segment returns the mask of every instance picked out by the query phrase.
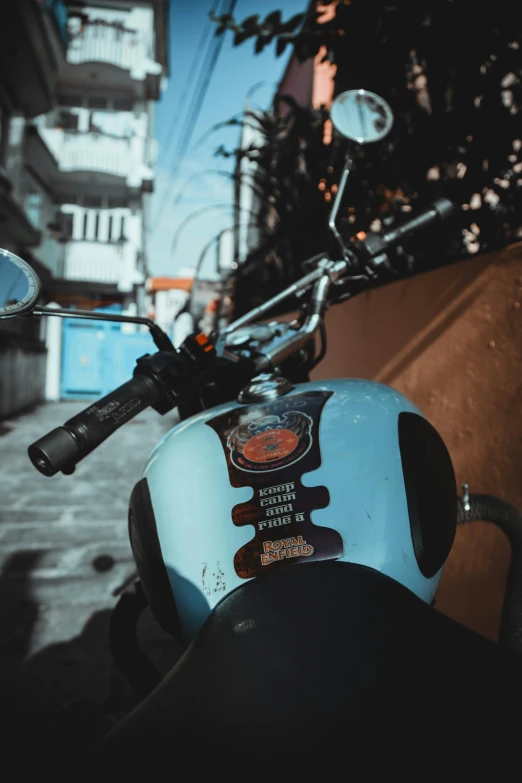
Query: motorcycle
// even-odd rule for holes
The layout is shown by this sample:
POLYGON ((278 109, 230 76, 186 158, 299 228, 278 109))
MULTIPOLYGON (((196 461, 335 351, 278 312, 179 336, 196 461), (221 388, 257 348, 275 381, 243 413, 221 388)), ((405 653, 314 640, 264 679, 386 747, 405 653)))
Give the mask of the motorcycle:
POLYGON ((522 520, 518 511, 500 500, 479 495, 458 496, 451 459, 442 438, 417 407, 394 389, 366 380, 309 381, 309 372, 326 353, 324 312, 393 270, 393 252, 453 223, 458 210, 448 199, 440 199, 393 230, 344 243, 337 227, 337 215, 353 163, 352 146, 378 141, 390 131, 394 117, 387 103, 372 93, 356 89, 335 99, 330 118, 350 146, 328 224, 339 255, 320 255, 306 261, 306 274, 294 284, 215 334, 191 334, 177 350, 165 333, 147 318, 46 308, 38 304, 40 283, 29 265, 7 251, 0 251, 1 318, 47 316, 113 320, 148 325, 159 352, 139 358, 131 380, 28 447, 30 461, 43 475, 72 474, 77 464, 120 427, 149 406, 162 415, 178 407, 180 421, 155 447, 129 500, 129 535, 139 579, 123 588, 110 631, 114 658, 144 700, 98 746, 94 758, 132 766, 176 758, 198 747, 214 758, 237 760, 243 754, 266 765, 280 755, 297 767, 315 758, 335 758, 392 739, 398 748, 441 748, 468 730, 477 738, 501 734, 506 744, 514 737, 520 701, 520 654, 522 650, 522 520), (492 643, 435 611, 434 598, 458 525, 474 519, 492 520, 509 535, 513 551, 499 643, 492 643), (187 648, 168 676, 162 677, 136 643, 136 623, 147 604, 161 627, 187 648), (303 304, 294 320, 268 320, 271 311, 294 297, 303 304))

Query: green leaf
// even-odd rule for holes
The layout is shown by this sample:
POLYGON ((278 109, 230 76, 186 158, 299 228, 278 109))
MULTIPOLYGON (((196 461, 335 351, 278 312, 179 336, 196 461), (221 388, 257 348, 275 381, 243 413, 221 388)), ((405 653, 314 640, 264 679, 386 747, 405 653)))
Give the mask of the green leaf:
POLYGON ((267 43, 267 41, 264 37, 260 36, 259 35, 256 41, 255 48, 254 47, 255 54, 258 54, 262 52, 267 43))
POLYGON ((245 30, 240 28, 234 35, 233 44, 235 47, 241 44, 250 37, 252 37, 255 33, 245 31, 245 30))
POLYGON ((266 17, 263 23, 263 26, 268 26, 273 27, 281 25, 281 11, 278 10, 271 13, 266 17))
POLYGON ((233 16, 230 14, 225 14, 221 16, 212 18, 212 21, 217 22, 218 26, 215 33, 216 36, 222 35, 228 28, 233 21, 233 16))
POLYGON ((282 24, 281 28, 281 32, 292 32, 303 22, 305 18, 305 14, 301 13, 293 16, 289 20, 282 24))
POLYGON ((289 38, 279 37, 276 44, 276 56, 281 56, 285 50, 286 47, 290 41, 290 39, 289 38))
POLYGON ((250 33, 254 33, 256 30, 258 25, 259 15, 255 14, 243 20, 242 24, 242 28, 250 33))
POLYGON ((224 146, 225 145, 220 145, 219 147, 215 149, 214 154, 214 156, 218 157, 219 156, 226 158, 228 158, 235 154, 234 153, 227 150, 224 146))

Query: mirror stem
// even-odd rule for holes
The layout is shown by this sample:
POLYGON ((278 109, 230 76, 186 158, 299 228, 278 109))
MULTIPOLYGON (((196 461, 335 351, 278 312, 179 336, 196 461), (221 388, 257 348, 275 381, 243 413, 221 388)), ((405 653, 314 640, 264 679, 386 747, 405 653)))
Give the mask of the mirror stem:
POLYGON ((73 310, 58 308, 53 308, 42 306, 36 306, 32 312, 32 315, 45 316, 58 316, 64 318, 70 318, 128 323, 147 326, 156 345, 161 350, 170 351, 174 351, 175 349, 168 335, 157 325, 151 319, 137 316, 128 316, 112 313, 95 313, 91 311, 73 310))
POLYGON ((336 221, 338 212, 343 194, 346 187, 347 180, 352 166, 352 160, 349 152, 346 157, 344 166, 338 189, 332 208, 329 219, 328 225, 337 241, 341 251, 343 260, 347 260, 346 249, 336 225, 336 221))

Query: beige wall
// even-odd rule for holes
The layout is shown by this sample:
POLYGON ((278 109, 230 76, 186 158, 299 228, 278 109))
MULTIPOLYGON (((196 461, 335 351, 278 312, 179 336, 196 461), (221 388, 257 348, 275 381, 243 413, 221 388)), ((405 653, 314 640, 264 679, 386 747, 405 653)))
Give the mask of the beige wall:
MULTIPOLYGON (((314 378, 349 377, 372 378, 392 385, 418 405, 444 438, 454 462, 458 484, 469 482, 471 492, 492 493, 522 508, 522 244, 504 252, 461 263, 372 291, 330 310, 327 316, 329 348, 327 357, 313 373, 314 378)), ((475 523, 459 530, 437 597, 437 608, 488 637, 496 639, 510 554, 507 540, 497 528, 485 523, 475 523)))

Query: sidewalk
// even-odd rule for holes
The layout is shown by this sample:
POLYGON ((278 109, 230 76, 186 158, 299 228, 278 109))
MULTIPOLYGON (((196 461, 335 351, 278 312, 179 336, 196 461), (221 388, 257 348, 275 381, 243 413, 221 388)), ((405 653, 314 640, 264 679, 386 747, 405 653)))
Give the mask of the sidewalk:
MULTIPOLYGON (((134 704, 134 694, 113 667, 108 644, 108 625, 110 612, 117 600, 111 593, 135 570, 127 534, 127 502, 152 447, 176 421, 175 413, 162 417, 148 410, 126 425, 77 466, 73 476, 44 477, 33 468, 27 456, 27 445, 82 410, 88 403, 67 402, 46 405, 10 421, 0 422, 0 679, 2 720, 10 724, 13 711, 26 731, 31 722, 40 730, 44 723, 49 734, 65 730, 72 739, 81 734, 95 736, 134 704)), ((151 620, 145 623, 148 646, 164 653, 172 644, 151 620)))

